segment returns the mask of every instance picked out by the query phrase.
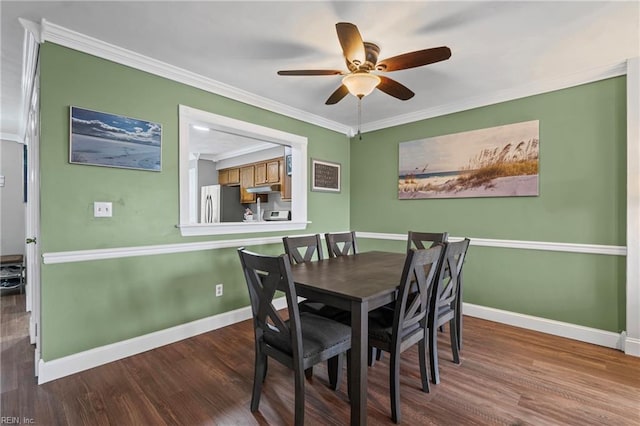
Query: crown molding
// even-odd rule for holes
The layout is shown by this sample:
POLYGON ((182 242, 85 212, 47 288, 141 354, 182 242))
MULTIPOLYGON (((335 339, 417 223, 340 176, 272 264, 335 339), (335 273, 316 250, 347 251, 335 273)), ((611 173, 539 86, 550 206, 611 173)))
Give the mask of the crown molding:
POLYGON ((369 132, 419 121, 444 115, 523 98, 576 86, 627 74, 627 60, 623 62, 596 67, 554 78, 534 82, 520 86, 479 96, 472 97, 447 104, 385 119, 362 124, 362 132, 369 132))
MULTIPOLYGON (((37 35, 38 42, 48 41, 159 76, 229 98, 247 104, 344 134, 352 139, 357 133, 354 128, 254 94, 226 84, 103 41, 68 29, 43 19, 40 25, 21 19, 21 23, 32 33, 37 35)), ((626 74, 627 70, 626 60, 618 63, 601 66, 504 90, 473 97, 454 102, 385 119, 361 124, 362 133, 388 128, 453 113, 559 90, 626 74)))
POLYGON ((189 71, 100 40, 68 29, 43 19, 40 25, 41 42, 47 41, 140 70, 241 102, 344 134, 348 136, 353 132, 352 128, 336 122, 245 91, 189 71))
POLYGON ((18 134, 8 133, 0 133, 0 140, 7 141, 16 142, 22 144, 24 143, 24 138, 21 138, 18 134))

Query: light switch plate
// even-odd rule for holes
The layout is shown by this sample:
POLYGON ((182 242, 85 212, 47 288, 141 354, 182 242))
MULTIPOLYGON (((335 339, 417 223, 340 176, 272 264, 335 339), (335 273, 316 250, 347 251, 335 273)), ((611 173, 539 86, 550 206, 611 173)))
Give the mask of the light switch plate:
POLYGON ((94 217, 112 217, 112 203, 110 202, 94 202, 94 217))

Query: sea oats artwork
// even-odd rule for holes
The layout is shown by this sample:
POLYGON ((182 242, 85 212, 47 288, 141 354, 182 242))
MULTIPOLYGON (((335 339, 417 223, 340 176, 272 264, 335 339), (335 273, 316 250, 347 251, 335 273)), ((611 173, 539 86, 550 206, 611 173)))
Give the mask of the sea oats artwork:
POLYGON ((399 143, 398 199, 491 197, 539 196, 539 120, 529 121, 399 143))

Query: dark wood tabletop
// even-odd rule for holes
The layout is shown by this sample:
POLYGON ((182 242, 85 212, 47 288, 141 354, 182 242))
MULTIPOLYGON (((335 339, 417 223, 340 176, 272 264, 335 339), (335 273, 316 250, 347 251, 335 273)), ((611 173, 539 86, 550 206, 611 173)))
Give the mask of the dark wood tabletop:
POLYGON ((326 259, 315 262, 303 263, 291 266, 298 295, 305 297, 302 293, 307 289, 336 295, 347 300, 366 300, 374 298, 389 292, 389 288, 399 284, 406 255, 402 253, 373 251, 352 255, 326 259))
POLYGON ((380 252, 374 251, 294 265, 291 268, 297 294, 303 297, 347 310, 351 312, 352 344, 351 353, 352 365, 349 377, 351 388, 351 425, 367 425, 367 382, 368 312, 394 300, 397 288, 400 281, 406 255, 402 253, 380 252))

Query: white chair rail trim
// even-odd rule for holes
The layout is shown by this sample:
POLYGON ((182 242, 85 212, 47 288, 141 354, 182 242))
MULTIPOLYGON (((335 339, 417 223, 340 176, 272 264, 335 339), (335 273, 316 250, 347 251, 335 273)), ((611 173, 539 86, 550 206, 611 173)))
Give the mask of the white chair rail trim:
MULTIPOLYGON (((273 237, 234 239, 188 243, 97 249, 43 253, 43 264, 72 263, 76 262, 123 258, 152 255, 179 253, 215 249, 268 244, 280 244, 283 236, 271 236, 273 237)), ((609 255, 626 256, 627 249, 623 246, 616 246, 585 244, 492 239, 476 238, 470 237, 471 245, 478 246, 533 250, 609 255)), ((357 238, 406 241, 406 234, 377 233, 365 232, 357 232, 357 238)), ((460 237, 449 237, 453 241, 463 239, 460 237)))
MULTIPOLYGON (((552 242, 532 241, 492 239, 469 237, 471 241, 469 245, 478 246, 519 249, 579 253, 609 255, 626 256, 627 248, 623 246, 617 246, 573 243, 552 242)), ((408 235, 404 234, 361 232, 357 232, 357 236, 361 238, 388 240, 406 241, 408 235)), ((454 241, 461 240, 463 237, 449 237, 449 240, 454 241)))
POLYGON ((42 256, 44 264, 54 264, 122 258, 153 255, 180 253, 225 248, 229 248, 256 245, 282 243, 282 237, 277 236, 275 237, 269 237, 225 240, 170 244, 99 249, 44 253, 42 256))

